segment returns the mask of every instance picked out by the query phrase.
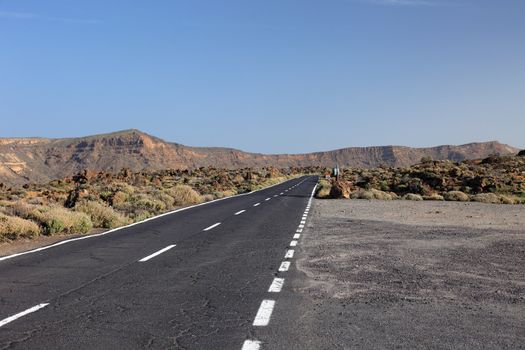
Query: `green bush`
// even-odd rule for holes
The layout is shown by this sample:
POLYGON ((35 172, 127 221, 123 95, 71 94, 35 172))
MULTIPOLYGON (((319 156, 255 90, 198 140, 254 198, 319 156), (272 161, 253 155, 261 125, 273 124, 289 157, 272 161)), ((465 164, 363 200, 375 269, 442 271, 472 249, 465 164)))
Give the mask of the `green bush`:
POLYGON ((18 217, 5 215, 0 213, 0 241, 7 240, 14 240, 20 238, 32 238, 38 236, 40 233, 40 228, 37 224, 32 221, 24 219, 18 217))
POLYGON ((92 229, 93 225, 88 215, 82 213, 70 211, 61 207, 38 207, 31 212, 30 217, 31 218, 36 221, 42 226, 44 234, 49 235, 64 233, 69 234, 78 233, 82 234, 88 232, 92 229))
POLYGON ((75 205, 75 211, 84 213, 90 216, 92 222, 95 227, 112 229, 118 227, 123 226, 129 223, 129 220, 124 216, 117 212, 112 208, 108 206, 101 203, 95 202, 89 202, 85 201, 75 205))

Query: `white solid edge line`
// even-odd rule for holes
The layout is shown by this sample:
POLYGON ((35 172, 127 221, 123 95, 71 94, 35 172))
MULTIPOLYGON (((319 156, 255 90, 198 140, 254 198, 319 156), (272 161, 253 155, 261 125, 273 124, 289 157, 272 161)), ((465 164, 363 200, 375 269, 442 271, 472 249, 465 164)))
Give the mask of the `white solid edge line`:
POLYGON ((261 342, 259 341, 249 340, 245 340, 243 344, 243 346, 241 350, 259 350, 260 348, 261 342))
POLYGON ((204 229, 203 231, 208 231, 220 225, 221 225, 220 221, 219 223, 216 223, 204 229))
POLYGON ((26 310, 14 315, 4 319, 0 321, 0 327, 2 327, 7 324, 11 322, 28 314, 33 313, 49 305, 49 303, 41 303, 26 310))
POLYGON ((274 279, 268 290, 268 292, 275 293, 280 293, 284 284, 284 278, 274 278, 274 279))
POLYGON ((298 245, 296 244, 299 243, 295 240, 294 240, 290 242, 290 247, 294 247, 298 245))
POLYGON ((167 251, 171 249, 177 245, 170 245, 154 253, 139 260, 139 262, 145 262, 167 251))
POLYGON ((237 212, 233 215, 239 215, 245 212, 247 210, 242 210, 237 212))
POLYGON ((299 239, 300 238, 300 234, 299 233, 295 233, 297 234, 294 234, 293 239, 299 239))
POLYGON ((285 255, 285 259, 293 258, 294 254, 294 250, 290 249, 289 251, 288 249, 285 255))
POLYGON ((254 319, 253 326, 266 326, 268 325, 275 305, 275 301, 273 300, 263 300, 254 319))
POLYGON ((246 193, 239 194, 231 196, 218 199, 211 201, 190 206, 182 208, 155 216, 149 218, 141 221, 117 228, 104 232, 96 234, 69 239, 62 241, 46 246, 27 251, 14 254, 6 256, 0 257, 0 261, 2 261, 20 256, 29 254, 45 250, 65 244, 70 243, 76 241, 98 237, 106 235, 110 233, 122 230, 131 227, 166 216, 174 214, 179 212, 206 205, 216 202, 238 197, 248 195, 274 187, 294 179, 290 179, 261 189, 246 193))
POLYGON ((279 269, 280 272, 284 272, 288 271, 289 268, 291 263, 288 261, 283 261, 280 266, 279 269))

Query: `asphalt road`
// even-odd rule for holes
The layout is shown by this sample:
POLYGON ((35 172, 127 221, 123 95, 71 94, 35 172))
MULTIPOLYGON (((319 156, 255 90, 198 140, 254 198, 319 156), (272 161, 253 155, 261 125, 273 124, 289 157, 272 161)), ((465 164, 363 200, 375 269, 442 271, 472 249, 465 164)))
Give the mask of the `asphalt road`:
POLYGON ((287 274, 293 274, 293 250, 307 215, 312 192, 317 181, 317 177, 303 177, 264 190, 211 203, 175 213, 101 236, 74 241, 44 250, 0 261, 0 349, 141 349, 147 348, 202 349, 263 349, 268 340, 258 338, 265 335, 265 326, 279 327, 273 321, 278 313, 288 312, 287 298, 280 299, 282 283, 286 286, 287 274), (287 262, 292 263, 288 271, 287 262))

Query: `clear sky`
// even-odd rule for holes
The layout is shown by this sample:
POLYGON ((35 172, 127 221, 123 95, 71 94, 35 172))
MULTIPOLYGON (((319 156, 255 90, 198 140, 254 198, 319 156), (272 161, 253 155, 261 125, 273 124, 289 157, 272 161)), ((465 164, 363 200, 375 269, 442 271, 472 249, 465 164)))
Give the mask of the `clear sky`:
POLYGON ((342 147, 391 144, 417 146, 463 143, 496 139, 520 147, 525 147, 525 0, 93 0, 0 0, 0 137, 33 136, 55 137, 80 136, 131 128, 136 128, 167 140, 195 146, 225 146, 266 153, 291 153, 334 149, 342 147))

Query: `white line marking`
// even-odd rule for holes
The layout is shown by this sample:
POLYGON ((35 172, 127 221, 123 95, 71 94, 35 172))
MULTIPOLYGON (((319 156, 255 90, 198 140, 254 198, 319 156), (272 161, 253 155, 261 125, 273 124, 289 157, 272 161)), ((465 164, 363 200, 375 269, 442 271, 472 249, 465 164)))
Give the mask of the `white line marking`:
POLYGON ((297 243, 299 243, 295 240, 294 240, 290 242, 290 246, 293 247, 297 246, 297 243))
POLYGON ((298 227, 301 229, 305 228, 304 227, 303 223, 302 225, 301 223, 298 227))
POLYGON ((271 200, 271 198, 266 198, 265 201, 267 201, 271 200))
POLYGON ((88 235, 71 239, 64 240, 47 246, 6 256, 0 257, 0 261, 2 261, 21 256, 38 252, 59 246, 65 244, 77 241, 94 238, 102 236, 118 231, 132 227, 150 221, 163 217, 198 207, 225 200, 237 197, 245 196, 275 187, 282 184, 287 181, 285 181, 257 190, 245 193, 235 195, 214 200, 186 207, 171 211, 151 217, 147 219, 140 221, 124 226, 103 232, 98 234, 88 235))
POLYGON ((303 220, 299 223, 302 225, 305 225, 306 223, 307 222, 303 220))
POLYGON ((253 323, 253 326, 266 326, 268 325, 275 305, 275 301, 273 300, 263 300, 257 313, 253 323))
POLYGON ((204 231, 208 231, 220 225, 222 223, 219 223, 221 222, 217 223, 208 227, 204 229, 204 231))
POLYGON ((139 262, 145 262, 167 251, 171 249, 177 245, 170 245, 154 253, 139 260, 139 262))
POLYGON ((261 343, 260 341, 246 340, 245 341, 241 350, 259 350, 260 348, 261 343))
POLYGON ((2 327, 11 322, 15 320, 31 313, 33 313, 49 305, 49 303, 42 303, 37 305, 19 313, 4 319, 0 321, 0 327, 2 327))
POLYGON ((261 203, 257 203, 252 206, 256 207, 260 205, 260 204, 261 203))
POLYGON ((294 254, 294 250, 291 250, 291 249, 287 251, 285 255, 285 259, 293 258, 294 254))
POLYGON ((294 233, 293 239, 299 239, 300 238, 300 234, 296 233, 295 235, 294 233))
POLYGON ((297 229, 296 232, 301 233, 303 232, 303 229, 297 229))
POLYGON ((289 261, 285 261, 283 262, 282 262, 279 268, 280 273, 281 272, 285 272, 288 271, 288 270, 290 266, 290 262, 289 261))
POLYGON ((245 212, 247 210, 242 210, 237 212, 233 215, 239 215, 245 212))
POLYGON ((280 195, 283 195, 285 193, 281 192, 280 195))
POLYGON ((277 193, 276 195, 272 196, 274 197, 278 197, 277 193))
POLYGON ((282 288, 284 284, 284 278, 274 278, 274 279, 271 285, 268 290, 268 292, 278 293, 281 292, 282 288))

